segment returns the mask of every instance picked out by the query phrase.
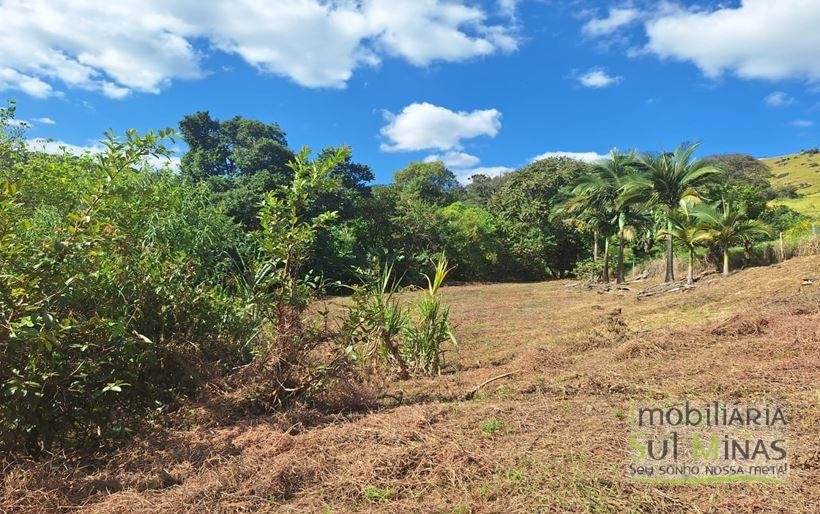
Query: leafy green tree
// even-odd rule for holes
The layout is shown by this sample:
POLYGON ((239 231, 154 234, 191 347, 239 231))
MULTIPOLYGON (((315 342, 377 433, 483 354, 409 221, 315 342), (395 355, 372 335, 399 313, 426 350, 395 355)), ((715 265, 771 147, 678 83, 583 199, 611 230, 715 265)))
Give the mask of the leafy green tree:
POLYGON ((583 245, 577 231, 550 215, 560 199, 559 191, 590 171, 584 162, 561 157, 540 160, 506 176, 500 189, 490 200, 487 208, 497 219, 504 243, 510 255, 507 269, 503 270, 508 278, 532 280, 552 276, 561 276, 571 270, 578 259, 583 245))
POLYGON ((480 207, 463 202, 455 202, 441 209, 440 214, 448 223, 449 229, 445 243, 447 254, 453 256, 452 263, 454 268, 452 274, 462 280, 488 280, 496 278, 496 270, 500 262, 504 257, 504 252, 496 220, 492 214, 480 207))
POLYGON ((394 185, 397 189, 404 196, 430 204, 444 206, 457 199, 463 190, 455 175, 440 161, 433 162, 414 162, 394 174, 394 185))
POLYGON ((494 194, 499 190, 505 179, 506 175, 494 177, 489 177, 483 174, 477 174, 472 176, 470 181, 465 187, 465 200, 481 207, 486 207, 494 194))
POLYGON ((227 212, 250 230, 258 227, 258 204, 265 193, 289 182, 292 172, 287 165, 294 156, 288 148, 285 134, 279 126, 237 116, 225 121, 214 120, 206 110, 184 117, 179 124, 182 137, 189 149, 181 158, 181 173, 195 181, 206 181, 214 192, 217 200, 225 204, 227 212))
POLYGON ((201 111, 194 114, 185 116, 179 123, 181 134, 189 149, 181 160, 182 173, 200 181, 210 177, 235 177, 241 175, 252 175, 259 172, 266 171, 280 175, 283 183, 289 174, 287 164, 294 156, 288 148, 284 132, 275 124, 269 124, 236 116, 226 121, 214 120, 207 111, 201 111))
POLYGON ((257 282, 263 284, 263 293, 269 297, 263 304, 272 307, 262 315, 280 325, 293 321, 292 316, 301 312, 307 305, 311 298, 312 283, 302 275, 303 268, 315 246, 318 233, 338 217, 337 211, 325 211, 317 214, 311 213, 312 205, 321 194, 339 189, 340 181, 332 176, 333 170, 348 157, 350 151, 342 147, 332 154, 326 154, 324 158, 313 161, 309 160, 310 150, 304 147, 289 165, 294 172, 291 184, 265 194, 259 213, 261 228, 258 235, 262 256, 257 282))
POLYGON ((672 227, 672 218, 681 201, 688 197, 700 197, 703 188, 723 174, 723 169, 711 161, 702 159, 693 159, 694 152, 698 149, 699 144, 682 144, 673 153, 647 154, 640 155, 635 164, 639 172, 632 177, 624 187, 619 203, 640 203, 646 210, 658 206, 663 212, 667 221, 666 244, 666 267, 665 280, 669 282, 674 281, 674 255, 672 227))

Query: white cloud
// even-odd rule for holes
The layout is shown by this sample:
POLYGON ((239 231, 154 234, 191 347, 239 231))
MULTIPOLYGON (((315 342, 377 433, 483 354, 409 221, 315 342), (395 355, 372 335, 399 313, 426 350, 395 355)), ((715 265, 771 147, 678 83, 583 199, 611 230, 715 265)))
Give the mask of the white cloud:
POLYGON ((795 99, 786 93, 781 91, 777 91, 768 95, 764 98, 764 102, 768 105, 774 107, 786 107, 791 105, 795 103, 795 99))
POLYGON ((46 117, 42 117, 40 118, 34 118, 31 120, 27 120, 15 119, 7 121, 7 125, 18 127, 32 127, 37 124, 48 125, 54 125, 57 123, 53 119, 46 117))
POLYGON ((0 5, 3 28, 0 34, 0 89, 17 89, 41 99, 58 93, 53 89, 61 85, 97 91, 111 98, 123 98, 133 91, 156 93, 176 79, 195 79, 204 76, 201 53, 192 43, 199 40, 210 48, 237 55, 261 71, 287 77, 303 86, 343 88, 358 67, 378 64, 384 56, 393 56, 422 67, 436 61, 458 61, 517 49, 518 41, 513 28, 488 23, 485 11, 464 0, 300 0, 212 2, 145 0, 141 2, 102 2, 95 0, 7 0, 0 5))
POLYGON ((385 151, 414 151, 435 149, 445 151, 461 148, 461 140, 483 136, 496 137, 501 127, 501 113, 495 109, 454 112, 448 109, 425 102, 407 105, 399 114, 384 112, 388 124, 381 129, 381 133, 389 142, 382 143, 381 148, 385 151))
POLYGON ((649 39, 646 50, 660 57, 692 62, 710 77, 718 77, 726 71, 748 79, 782 79, 801 78, 816 82, 820 79, 820 2, 816 0, 743 0, 738 7, 723 7, 710 11, 688 10, 680 8, 660 14, 646 23, 646 31, 649 39))
POLYGON ((30 150, 43 152, 49 154, 60 154, 64 151, 73 155, 82 155, 86 153, 94 154, 103 151, 104 147, 99 143, 94 143, 84 146, 76 145, 57 140, 43 138, 27 139, 27 145, 30 150))
POLYGON ((607 158, 607 156, 598 154, 595 152, 577 152, 555 151, 550 151, 531 158, 530 162, 535 162, 544 159, 554 157, 565 157, 589 163, 595 162, 607 158))
POLYGON ((796 127, 794 128, 806 129, 810 128, 814 126, 814 122, 809 120, 798 119, 791 122, 790 123, 791 126, 796 127))
MULTIPOLYGON (((4 60, 0 60, 0 91, 12 89, 19 90, 35 98, 45 98, 52 95, 53 91, 51 86, 38 78, 18 72, 14 69, 2 66, 4 60)), ((0 34, 0 44, 4 38, 0 34)))
POLYGON ((16 119, 10 119, 5 122, 6 126, 15 127, 26 128, 31 126, 31 123, 26 120, 16 119))
POLYGON ((584 86, 590 88, 603 88, 615 85, 622 81, 622 77, 609 75, 605 70, 597 68, 593 68, 578 77, 579 82, 584 86))
POLYGON ((502 15, 510 17, 515 16, 518 6, 519 0, 498 0, 498 5, 499 11, 502 15))
MULTIPOLYGON (((57 140, 42 138, 35 138, 26 140, 27 147, 32 151, 37 151, 55 155, 64 153, 65 152, 73 155, 96 154, 104 151, 105 147, 100 142, 94 142, 87 145, 77 145, 57 140)), ((160 157, 150 156, 146 160, 150 165, 156 168, 163 168, 167 165, 171 169, 176 171, 180 169, 180 158, 173 155, 169 157, 160 157)))
POLYGON ((471 182, 471 178, 475 175, 484 175, 488 177, 497 177, 514 171, 514 168, 502 166, 495 166, 491 167, 479 167, 454 171, 458 180, 463 184, 467 184, 471 182))
POLYGON ((642 13, 638 10, 633 8, 610 8, 606 18, 598 18, 592 19, 585 23, 581 31, 586 35, 592 37, 598 37, 612 34, 620 28, 633 22, 640 18, 642 13))
POLYGON ((429 156, 424 159, 424 162, 430 162, 441 161, 449 168, 469 168, 478 165, 481 160, 477 157, 463 152, 451 151, 444 154, 434 154, 429 156))

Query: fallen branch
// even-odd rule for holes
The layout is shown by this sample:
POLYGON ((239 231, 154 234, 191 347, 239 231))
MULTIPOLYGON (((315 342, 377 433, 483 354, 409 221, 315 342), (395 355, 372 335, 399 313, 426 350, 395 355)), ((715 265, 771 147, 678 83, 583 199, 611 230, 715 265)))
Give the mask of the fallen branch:
POLYGON ((487 385, 498 380, 508 377, 517 373, 523 371, 521 370, 514 371, 502 374, 487 380, 477 386, 465 395, 464 400, 471 400, 478 391, 487 385))

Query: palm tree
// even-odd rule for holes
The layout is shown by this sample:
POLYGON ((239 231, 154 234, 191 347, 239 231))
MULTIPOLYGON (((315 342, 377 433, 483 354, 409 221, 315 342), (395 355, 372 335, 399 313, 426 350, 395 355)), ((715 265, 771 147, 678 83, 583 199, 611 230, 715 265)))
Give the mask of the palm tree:
POLYGON ((705 228, 698 218, 695 203, 690 199, 685 199, 680 201, 680 209, 672 216, 672 227, 659 231, 659 235, 672 235, 679 244, 687 249, 687 276, 686 281, 688 285, 694 284, 694 260, 696 247, 701 246, 712 238, 713 234, 712 230, 705 228))
POLYGON ((712 240, 719 245, 723 255, 723 275, 728 276, 730 272, 729 249, 733 246, 750 242, 755 236, 770 236, 773 230, 760 221, 748 219, 743 209, 736 208, 731 201, 724 200, 711 205, 704 206, 695 212, 703 227, 712 232, 712 240))
POLYGON ((632 165, 635 160, 634 153, 622 153, 614 148, 607 159, 598 162, 593 165, 592 172, 579 178, 572 190, 573 200, 578 207, 595 212, 598 216, 607 219, 603 227, 607 229, 605 234, 604 265, 604 281, 608 282, 609 235, 616 235, 618 239, 618 250, 616 279, 617 283, 624 283, 624 249, 625 241, 630 232, 629 219, 630 202, 619 203, 618 200, 624 187, 631 179, 635 172, 632 165))
POLYGON ((619 203, 639 202, 646 208, 658 207, 662 209, 667 222, 666 239, 666 267, 665 282, 674 282, 674 257, 672 225, 672 218, 682 199, 689 197, 700 198, 699 188, 714 179, 724 171, 713 162, 701 159, 693 160, 693 155, 700 144, 682 144, 673 153, 642 154, 635 163, 640 172, 632 177, 624 187, 619 203))

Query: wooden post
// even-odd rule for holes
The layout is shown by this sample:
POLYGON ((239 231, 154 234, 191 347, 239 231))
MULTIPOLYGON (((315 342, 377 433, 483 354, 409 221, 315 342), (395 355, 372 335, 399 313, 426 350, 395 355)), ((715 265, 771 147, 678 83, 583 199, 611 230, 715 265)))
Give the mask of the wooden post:
POLYGON ((781 262, 786 260, 785 259, 785 250, 783 232, 781 231, 779 235, 780 243, 781 262))

